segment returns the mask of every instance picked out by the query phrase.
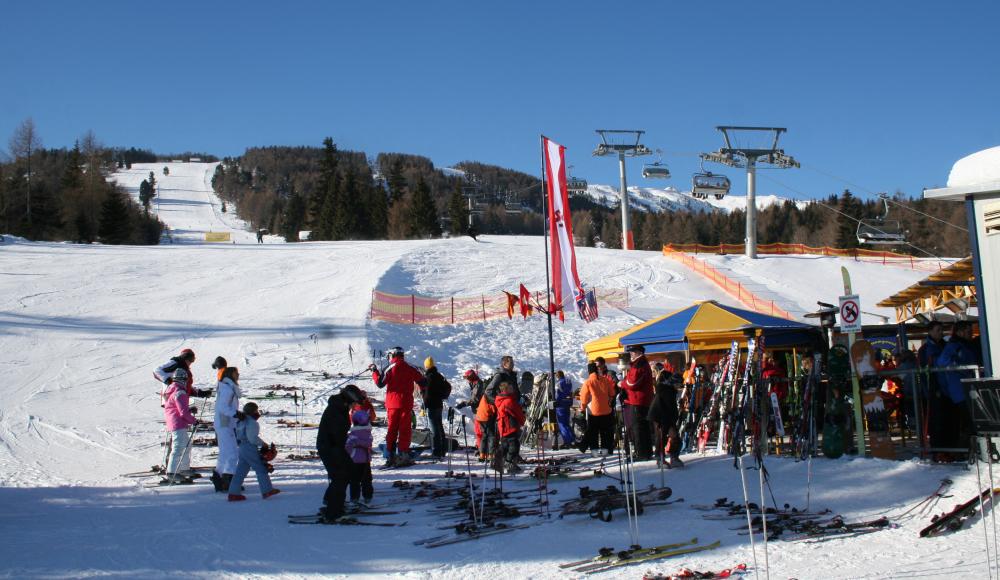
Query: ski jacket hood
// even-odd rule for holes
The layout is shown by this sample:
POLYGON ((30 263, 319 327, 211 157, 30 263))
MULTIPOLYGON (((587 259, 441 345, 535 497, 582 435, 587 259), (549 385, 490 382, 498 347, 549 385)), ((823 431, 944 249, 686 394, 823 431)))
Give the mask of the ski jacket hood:
POLYGON ((196 423, 196 419, 190 411, 189 404, 189 396, 187 390, 183 385, 177 384, 171 384, 166 390, 164 394, 164 413, 167 431, 175 431, 187 428, 187 427, 196 423))

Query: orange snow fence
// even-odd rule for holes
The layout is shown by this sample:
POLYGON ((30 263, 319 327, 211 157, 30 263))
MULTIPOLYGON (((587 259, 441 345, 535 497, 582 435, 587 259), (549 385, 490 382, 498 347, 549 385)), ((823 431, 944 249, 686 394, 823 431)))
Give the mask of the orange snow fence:
POLYGON ((664 246, 663 252, 666 257, 676 260, 714 283, 728 294, 756 312, 789 319, 794 319, 789 313, 776 305, 773 301, 760 298, 750 291, 743 287, 741 283, 733 280, 718 270, 699 259, 664 246))
MULTIPOLYGON (((430 297, 415 295, 401 295, 373 289, 370 313, 371 319, 404 324, 437 325, 458 324, 491 320, 508 317, 508 299, 505 293, 487 295, 459 297, 430 297)), ((623 288, 595 288, 599 308, 604 307, 626 308, 628 304, 628 291, 623 288)), ((537 292, 532 295, 533 304, 546 305, 545 296, 537 292)), ((518 310, 513 317, 521 315, 518 310)))
MULTIPOLYGON (((914 270, 937 271, 951 263, 916 258, 910 255, 887 251, 879 251, 862 248, 839 249, 827 246, 813 247, 802 244, 772 243, 770 244, 757 244, 758 253, 781 255, 817 255, 853 258, 857 261, 873 262, 904 267, 914 270)), ((713 246, 698 244, 668 244, 662 247, 665 255, 669 252, 724 254, 742 254, 746 251, 744 244, 722 244, 713 246)))

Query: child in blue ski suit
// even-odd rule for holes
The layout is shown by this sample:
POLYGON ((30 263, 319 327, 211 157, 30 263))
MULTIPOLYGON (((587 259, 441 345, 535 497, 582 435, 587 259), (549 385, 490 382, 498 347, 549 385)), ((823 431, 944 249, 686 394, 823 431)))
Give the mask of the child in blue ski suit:
POLYGON ((239 457, 235 472, 229 486, 228 497, 229 502, 246 500, 246 496, 240 494, 243 482, 252 467, 254 471, 264 500, 281 492, 273 487, 268 472, 268 466, 261 457, 262 448, 267 446, 259 437, 259 426, 257 420, 260 415, 257 404, 250 402, 243 406, 242 416, 237 422, 235 429, 239 457))
POLYGON ((573 429, 571 418, 571 411, 573 403, 573 389, 571 381, 567 378, 562 370, 556 371, 557 383, 556 388, 555 411, 556 419, 564 447, 573 447, 575 443, 575 435, 573 429))

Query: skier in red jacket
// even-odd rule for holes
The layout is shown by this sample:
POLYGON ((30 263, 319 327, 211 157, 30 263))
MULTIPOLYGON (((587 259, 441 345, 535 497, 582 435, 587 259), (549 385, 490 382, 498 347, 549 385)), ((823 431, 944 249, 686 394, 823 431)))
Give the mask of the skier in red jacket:
POLYGON ((654 397, 653 380, 651 369, 645 354, 645 348, 641 345, 631 345, 626 348, 630 355, 630 365, 624 379, 620 385, 626 396, 623 407, 623 417, 630 439, 635 447, 633 451, 636 460, 643 461, 652 459, 652 439, 651 428, 647 416, 654 397))
POLYGON ((522 470, 518 465, 519 459, 521 429, 525 423, 525 415, 518 401, 515 387, 505 381, 500 386, 500 392, 496 398, 497 418, 497 427, 500 440, 500 450, 494 464, 498 471, 511 475, 518 473, 522 470))
POLYGON ((413 391, 416 384, 422 390, 426 388, 426 379, 420 371, 405 361, 403 347, 393 347, 389 352, 390 364, 384 371, 380 371, 375 364, 369 366, 373 380, 378 388, 386 388, 385 405, 387 414, 388 428, 386 438, 386 448, 389 454, 388 465, 400 467, 412 465, 413 460, 410 454, 410 446, 412 431, 411 417, 414 403, 413 391))

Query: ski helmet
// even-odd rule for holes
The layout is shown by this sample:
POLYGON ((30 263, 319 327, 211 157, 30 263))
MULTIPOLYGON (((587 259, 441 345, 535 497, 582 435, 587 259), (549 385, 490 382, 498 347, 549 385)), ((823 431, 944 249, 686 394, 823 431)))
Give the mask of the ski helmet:
POLYGON ((478 375, 474 369, 468 369, 463 375, 466 380, 470 381, 474 381, 479 379, 478 375))
POLYGON ((186 383, 190 379, 190 375, 187 370, 181 368, 177 368, 174 372, 172 377, 174 382, 182 383, 186 383))
POLYGON ((427 357, 424 362, 424 367, 425 369, 429 369, 436 366, 435 363, 434 359, 431 357, 427 357))
POLYGON ((254 415, 259 412, 259 408, 257 404, 253 402, 247 402, 243 407, 243 413, 247 415, 254 415))
POLYGON ((195 354, 193 350, 189 348, 184 348, 180 353, 180 358, 188 360, 192 362, 195 360, 195 354))
POLYGON ((403 348, 399 346, 395 346, 390 349, 387 354, 387 358, 391 359, 399 357, 403 357, 405 352, 403 348))

